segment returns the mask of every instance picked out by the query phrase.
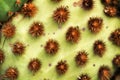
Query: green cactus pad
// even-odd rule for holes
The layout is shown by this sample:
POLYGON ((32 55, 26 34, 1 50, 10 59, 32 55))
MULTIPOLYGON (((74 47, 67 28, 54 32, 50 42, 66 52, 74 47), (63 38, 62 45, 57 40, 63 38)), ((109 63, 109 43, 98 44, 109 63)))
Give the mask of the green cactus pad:
MULTIPOLYGON (((116 30, 116 29, 120 28, 120 20, 118 16, 116 17, 109 17, 104 14, 103 9, 104 11, 104 6, 101 2, 100 0, 94 0, 93 8, 89 10, 84 9, 80 6, 75 6, 75 2, 80 1, 78 0, 60 0, 62 1, 56 3, 51 0, 33 0, 33 4, 37 7, 37 13, 32 17, 26 17, 20 14, 19 14, 13 18, 11 22, 16 28, 16 31, 15 36, 9 39, 6 39, 4 46, 2 49, 4 51, 5 57, 4 64, 3 62, 0 66, 0 76, 4 75, 6 70, 10 67, 16 67, 19 72, 18 78, 15 80, 77 80, 80 75, 85 75, 89 76, 91 80, 100 80, 98 76, 98 72, 100 67, 102 66, 106 66, 110 68, 111 76, 114 72, 115 68, 113 64, 112 63, 113 58, 117 55, 120 55, 120 46, 118 46, 113 43, 109 40, 110 34, 116 30), (61 6, 66 6, 70 13, 68 20, 63 24, 59 25, 55 20, 54 22, 53 15, 54 11, 61 6), (103 21, 103 22, 101 30, 97 33, 93 33, 89 30, 88 26, 88 22, 90 18, 91 17, 99 17, 104 20, 103 21), (67 31, 71 26, 76 27, 78 27, 80 32, 80 37, 77 43, 73 43, 66 40, 66 35, 67 31), (29 29, 30 29, 34 22, 41 22, 44 28, 44 34, 43 34, 38 37, 34 37, 29 33, 29 29), (56 54, 52 55, 49 55, 45 50, 45 48, 46 42, 51 39, 56 41, 59 45, 59 49, 58 49, 56 54), (102 40, 105 44, 105 51, 102 57, 99 56, 95 54, 93 49, 95 41, 97 41, 98 40, 102 40), (76 55, 81 51, 85 51, 87 53, 88 61, 83 65, 78 66, 75 61, 75 59, 76 55), (20 55, 15 55, 12 51, 13 45, 15 42, 19 42, 23 43, 25 47, 24 54, 20 55), (36 58, 40 60, 41 64, 40 69, 34 73, 29 70, 28 65, 30 61, 35 58, 36 60, 36 58), (66 62, 68 66, 68 67, 65 73, 61 75, 56 71, 56 67, 57 65, 61 60, 66 62), (58 27, 61 26, 61 28, 58 27)), ((4 0, 0 0, 0 21, 4 21, 8 20, 7 12, 10 11, 16 12, 16 11, 21 8, 16 7, 12 6, 15 4, 15 0, 4 0), (7 3, 9 2, 10 4, 7 3)), ((3 44, 5 38, 3 34, 2 37, 2 42, 3 44)), ((21 5, 25 2, 27 2, 27 0, 21 0, 22 4, 21 5)))

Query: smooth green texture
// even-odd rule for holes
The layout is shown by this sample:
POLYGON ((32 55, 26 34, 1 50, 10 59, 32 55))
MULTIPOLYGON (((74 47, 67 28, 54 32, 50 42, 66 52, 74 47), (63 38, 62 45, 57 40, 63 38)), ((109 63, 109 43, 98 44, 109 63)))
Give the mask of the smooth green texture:
POLYGON ((16 27, 16 35, 11 39, 7 40, 4 46, 4 49, 6 57, 5 63, 2 65, 1 69, 1 73, 2 75, 9 66, 14 66, 18 68, 20 74, 18 80, 44 80, 45 78, 51 80, 76 80, 79 75, 83 73, 87 73, 91 78, 91 80, 98 80, 97 74, 99 67, 103 65, 108 65, 113 71, 113 67, 111 61, 116 54, 120 54, 120 47, 117 46, 113 44, 108 40, 109 34, 115 30, 115 29, 120 28, 120 20, 117 18, 109 18, 104 15, 103 11, 103 7, 99 0, 95 0, 93 9, 89 11, 86 11, 79 7, 73 7, 74 0, 64 0, 60 3, 54 3, 50 1, 52 0, 35 0, 34 3, 37 6, 38 10, 37 15, 36 13, 35 17, 29 18, 25 18, 21 15, 18 15, 18 16, 14 18, 13 23, 16 27), (69 6, 70 13, 70 17, 68 21, 63 25, 61 29, 59 29, 57 24, 53 21, 52 16, 53 12, 56 8, 62 6, 60 5, 69 6), (65 40, 65 34, 67 30, 70 26, 79 26, 79 27, 81 31, 81 38, 78 44, 71 44, 65 40), (90 17, 101 17, 103 20, 103 27, 99 34, 94 34, 89 31, 87 27, 87 21, 88 21, 90 17), (42 36, 38 38, 34 38, 29 35, 28 32, 30 25, 35 21, 40 21, 44 24, 45 32, 45 36, 42 36), (44 52, 44 47, 41 47, 41 45, 45 46, 46 41, 50 40, 48 39, 54 39, 58 41, 60 45, 60 49, 58 53, 54 56, 50 56, 44 52), (101 58, 96 55, 94 55, 93 50, 93 43, 98 39, 102 40, 105 42, 107 50, 106 49, 105 55, 101 58), (87 64, 83 67, 77 67, 75 63, 74 58, 77 54, 77 52, 82 50, 86 50, 89 59, 87 64), (17 58, 11 51, 10 43, 11 44, 12 44, 17 41, 23 42, 26 46, 25 54, 21 56, 17 56, 17 58), (38 58, 42 61, 42 66, 40 70, 34 75, 29 71, 27 67, 29 62, 32 58, 38 58), (59 76, 56 72, 55 67, 58 61, 60 61, 61 60, 67 60, 67 62, 69 66, 69 68, 66 74, 64 75, 59 76), (52 66, 50 68, 49 65, 51 62, 52 66), (82 31, 82 28, 85 28, 85 31, 82 31), (55 32, 55 35, 52 34, 55 32), (92 65, 95 64, 95 67, 92 65))
POLYGON ((18 7, 16 4, 16 0, 0 0, 0 22, 4 22, 8 20, 9 18, 8 13, 9 11, 14 12, 18 11, 25 2, 27 2, 27 0, 21 0, 21 3, 18 7))

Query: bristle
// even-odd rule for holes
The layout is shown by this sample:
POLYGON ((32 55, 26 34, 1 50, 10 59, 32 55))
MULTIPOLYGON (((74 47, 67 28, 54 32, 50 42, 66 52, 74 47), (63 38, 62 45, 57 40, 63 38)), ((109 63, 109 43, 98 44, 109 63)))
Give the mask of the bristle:
POLYGON ((10 80, 16 80, 18 77, 19 73, 17 69, 18 68, 10 67, 6 70, 5 76, 10 80))
POLYGON ((69 13, 70 13, 67 7, 63 6, 62 6, 58 8, 54 11, 53 15, 53 19, 59 24, 65 23, 68 19, 69 17, 69 13))
POLYGON ((34 73, 38 71, 41 67, 41 63, 39 59, 35 58, 31 60, 28 65, 28 69, 32 72, 34 73))
POLYGON ((59 49, 59 45, 58 42, 52 39, 51 39, 47 41, 45 47, 44 47, 46 52, 49 54, 53 54, 52 55, 57 53, 59 49))
POLYGON ((30 3, 25 3, 21 10, 21 13, 26 17, 31 17, 35 16, 35 15, 37 12, 37 8, 34 4, 30 3))
POLYGON ((66 33, 66 40, 73 43, 77 43, 79 41, 81 33, 80 32, 80 31, 78 27, 69 27, 69 28, 66 33))
POLYGON ((114 6, 118 5, 118 2, 120 1, 116 0, 101 0, 101 1, 105 6, 109 5, 113 5, 114 6))
POLYGON ((42 23, 38 22, 34 22, 30 27, 29 32, 33 37, 38 37, 42 35, 43 35, 44 31, 44 27, 42 23))
POLYGON ((85 65, 87 63, 88 59, 87 53, 85 51, 82 51, 78 52, 78 53, 75 58, 76 64, 79 66, 85 65))
POLYGON ((23 44, 24 43, 18 42, 17 42, 13 44, 12 48, 12 52, 16 55, 22 55, 24 53, 25 47, 23 44))
POLYGON ((112 62, 114 66, 119 67, 120 67, 120 55, 116 55, 113 59, 112 62))
POLYGON ((105 6, 104 11, 105 14, 110 17, 115 17, 117 14, 117 8, 113 6, 105 6))
POLYGON ((119 28, 115 30, 114 30, 109 37, 109 40, 113 43, 118 46, 120 46, 120 36, 119 38, 120 34, 120 29, 119 28))
POLYGON ((91 80, 91 78, 86 74, 82 74, 76 79, 79 80, 91 80))
POLYGON ((109 67, 108 66, 104 66, 104 65, 100 67, 98 73, 98 78, 101 80, 110 80, 111 76, 111 71, 109 67))
POLYGON ((97 33, 100 32, 101 28, 102 30, 103 24, 103 19, 96 17, 90 17, 89 21, 88 22, 88 26, 89 30, 93 33, 97 33))
POLYGON ((13 37, 15 33, 15 29, 16 29, 14 25, 10 23, 5 23, 2 28, 2 32, 5 37, 9 38, 13 37))
POLYGON ((93 8, 93 4, 94 4, 93 0, 81 0, 81 7, 86 10, 91 10, 93 8))
POLYGON ((61 75, 61 74, 65 74, 67 72, 68 68, 68 64, 64 61, 61 60, 61 61, 57 63, 56 68, 57 73, 61 75))
POLYGON ((95 42, 93 48, 94 54, 95 54, 101 57, 103 56, 106 50, 106 48, 105 44, 102 40, 98 40, 96 41, 95 42))

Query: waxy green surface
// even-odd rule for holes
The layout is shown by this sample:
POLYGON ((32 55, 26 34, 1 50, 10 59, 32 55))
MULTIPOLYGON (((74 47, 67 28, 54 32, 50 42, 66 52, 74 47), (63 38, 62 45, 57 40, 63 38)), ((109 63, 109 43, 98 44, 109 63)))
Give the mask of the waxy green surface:
MULTIPOLYGON (((16 32, 15 36, 11 39, 7 39, 3 49, 5 53, 6 58, 4 63, 1 65, 0 74, 4 74, 6 69, 10 66, 17 67, 19 71, 19 76, 17 80, 42 80, 46 79, 53 80, 76 80, 79 75, 82 74, 87 73, 91 78, 91 80, 98 80, 97 74, 98 72, 99 67, 103 65, 106 65, 110 67, 111 71, 113 71, 112 61, 113 57, 115 57, 116 54, 120 54, 120 47, 117 46, 113 44, 107 38, 111 35, 109 34, 115 30, 115 29, 120 28, 120 19, 116 18, 110 18, 105 16, 103 12, 103 6, 99 0, 95 0, 94 2, 94 6, 92 10, 88 11, 83 10, 81 7, 75 7, 73 6, 74 0, 63 0, 62 2, 58 3, 54 3, 50 0, 35 0, 33 3, 37 6, 38 10, 36 15, 34 17, 28 18, 23 17, 23 15, 19 15, 14 18, 12 22, 16 27, 16 32), (57 8, 61 6, 62 5, 70 7, 68 8, 70 12, 70 17, 68 21, 64 24, 63 24, 61 29, 59 29, 57 24, 54 21, 52 17, 53 11, 57 8), (81 32, 81 38, 77 44, 72 44, 66 41, 65 36, 67 29, 71 26, 79 26, 79 28, 81 32), (87 27, 87 21, 88 21, 90 17, 101 17, 103 20, 103 27, 101 31, 97 34, 94 34, 89 31, 87 27), (39 21, 43 23, 45 31, 45 35, 42 36, 38 38, 33 38, 28 32, 29 29, 31 24, 36 21, 39 21), (44 48, 45 44, 49 39, 53 39, 57 40, 60 45, 60 48, 57 54, 53 56, 51 56, 46 53, 45 52, 44 48), (93 44, 96 40, 100 40, 99 39, 104 41, 106 45, 106 50, 105 54, 102 58, 96 55, 94 55, 93 50, 93 44), (78 51, 82 51, 80 50, 85 50, 88 54, 88 58, 89 58, 88 62, 85 66, 81 67, 78 67, 75 62, 75 55, 76 57, 78 51), (12 53, 10 44, 12 44, 17 41, 20 41, 26 45, 25 53, 21 56, 16 56, 12 53), (34 75, 29 71, 27 67, 29 62, 32 58, 38 58, 41 60, 42 64, 41 69, 34 75), (60 60, 66 60, 69 66, 67 73, 64 75, 58 75, 56 71, 55 67, 60 60), (81 29, 85 28, 85 30, 84 31, 81 29), (43 45, 43 47, 40 46, 43 45), (51 66, 48 65, 51 64, 51 66), (96 64, 95 65, 95 66, 92 65, 96 64)), ((4 10, 6 11, 11 10, 7 4, 4 10)), ((6 2, 2 0, 0 0, 1 3, 2 1, 2 5, 6 4, 6 2)), ((6 14, 2 13, 0 13, 0 15, 4 15, 6 14)), ((3 36, 2 41, 5 40, 3 36)), ((12 2, 11 4, 8 5, 12 5, 12 2)), ((1 12, 1 8, 0 11, 1 12)))

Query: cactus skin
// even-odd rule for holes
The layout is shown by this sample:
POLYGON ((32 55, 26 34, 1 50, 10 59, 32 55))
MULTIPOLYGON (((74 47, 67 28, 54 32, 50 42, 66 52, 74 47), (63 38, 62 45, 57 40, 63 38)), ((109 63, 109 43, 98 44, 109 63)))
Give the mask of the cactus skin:
MULTIPOLYGON (((116 68, 112 62, 112 60, 117 56, 115 55, 120 55, 120 49, 119 44, 117 45, 113 42, 112 42, 115 38, 111 40, 109 38, 111 35, 111 33, 120 28, 120 23, 119 25, 120 19, 117 17, 109 17, 105 15, 104 11, 104 7, 99 0, 94 0, 94 2, 93 7, 89 10, 83 8, 79 6, 74 7, 74 0, 62 0, 61 2, 55 3, 54 3, 50 0, 33 0, 33 4, 37 7, 38 11, 36 13, 33 17, 24 17, 24 15, 20 14, 19 14, 12 19, 10 23, 15 26, 15 34, 11 38, 7 39, 2 50, 4 52, 5 58, 3 62, 0 66, 0 78, 5 76, 6 75, 6 71, 11 67, 17 69, 18 73, 18 75, 17 76, 13 76, 15 80, 68 80, 75 80, 79 79, 80 75, 85 74, 87 74, 90 78, 90 80, 101 80, 107 77, 108 80, 109 80, 108 77, 111 77, 114 73, 116 69, 116 68), (54 10, 62 6, 68 6, 69 13, 69 17, 67 21, 63 23, 61 29, 58 28, 58 23, 54 21, 53 16, 54 10), (103 24, 102 27, 98 33, 92 33, 88 27, 88 21, 89 21, 91 17, 99 17, 103 20, 103 24), (70 42, 66 40, 66 36, 67 30, 72 26, 76 26, 79 28, 80 34, 79 40, 75 43, 70 43, 70 42), (31 26, 34 22, 41 22, 44 26, 44 34, 41 36, 34 37, 30 35, 29 30, 31 26), (50 55, 46 54, 45 48, 46 42, 50 39, 56 40, 59 45, 59 50, 54 54, 56 55, 50 55), (103 56, 101 57, 95 55, 94 52, 93 47, 94 49, 94 42, 97 40, 102 40, 105 44, 106 49, 103 56), (87 52, 87 62, 85 65, 81 66, 77 66, 75 60, 76 55, 79 54, 76 52, 84 50, 87 52), (23 43, 25 47, 24 54, 17 56, 13 54, 11 44, 14 44, 15 42, 19 42, 23 43), (56 68, 57 65, 61 60, 66 62, 68 66, 68 68, 64 70, 63 75, 59 74, 56 68), (39 59, 41 63, 40 67, 36 66, 38 68, 34 68, 34 64, 30 69, 29 62, 33 59, 39 59), (105 65, 106 67, 110 69, 110 73, 105 74, 101 75, 98 71, 105 65)), ((0 15, 6 15, 9 10, 15 8, 8 8, 3 0, 0 0, 1 3, 0 12, 3 11, 0 15), (4 7, 5 9, 2 8, 4 7)), ((0 18, 3 22, 7 20, 8 20, 8 16, 2 16, 0 18)), ((5 38, 4 34, 2 34, 2 43, 4 42, 4 38, 5 38)), ((119 37, 119 32, 117 36, 118 44, 120 40, 119 37)), ((117 75, 113 75, 114 78, 117 75)), ((11 80, 10 76, 9 78, 8 76, 9 80, 11 80)), ((16 2, 13 0, 14 4, 16 2)), ((5 1, 9 1, 11 0, 7 0, 5 1)), ((6 77, 5 80, 7 80, 6 77)))

